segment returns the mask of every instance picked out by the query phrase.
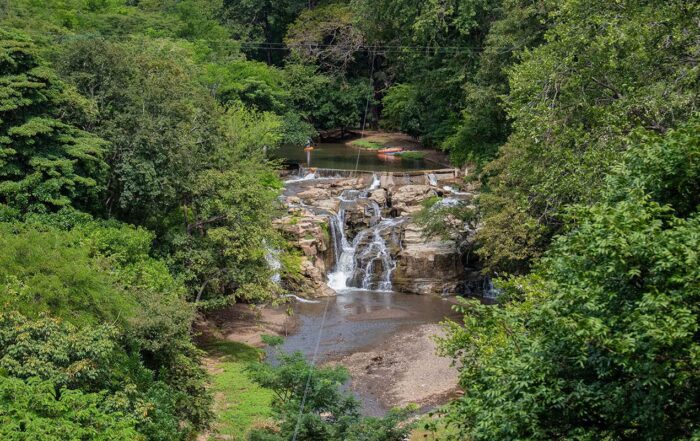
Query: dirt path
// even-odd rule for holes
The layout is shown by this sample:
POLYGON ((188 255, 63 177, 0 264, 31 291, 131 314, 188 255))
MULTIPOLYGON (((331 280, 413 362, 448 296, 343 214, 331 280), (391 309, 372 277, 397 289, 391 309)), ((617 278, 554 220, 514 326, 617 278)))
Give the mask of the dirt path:
POLYGON ((396 334, 380 346, 365 352, 357 352, 333 361, 347 367, 352 377, 352 390, 363 395, 375 395, 382 407, 387 408, 415 403, 422 407, 429 407, 443 403, 459 394, 457 369, 450 365, 450 359, 436 355, 436 346, 433 337, 442 333, 441 327, 436 324, 427 324, 396 334))
POLYGON ((200 317, 195 324, 195 330, 199 335, 198 339, 204 342, 214 340, 224 340, 242 343, 256 347, 264 347, 261 335, 277 335, 285 337, 295 332, 297 325, 297 318, 286 313, 284 307, 272 308, 274 307, 237 304, 211 313, 204 317, 200 317))

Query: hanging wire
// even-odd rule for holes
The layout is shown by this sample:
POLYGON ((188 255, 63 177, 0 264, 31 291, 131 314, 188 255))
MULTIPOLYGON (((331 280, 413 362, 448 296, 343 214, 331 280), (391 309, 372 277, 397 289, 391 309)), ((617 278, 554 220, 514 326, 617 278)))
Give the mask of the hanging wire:
MULTIPOLYGON (((360 140, 364 138, 368 112, 370 100, 374 94, 373 79, 374 68, 375 60, 375 53, 372 51, 371 64, 369 78, 369 90, 363 117, 360 140)), ((353 172, 353 177, 357 172, 359 164, 360 153, 362 149, 358 147, 355 168, 353 172)))
MULTIPOLYGON (((296 441, 303 415, 303 411, 305 406, 311 382, 312 375, 316 365, 320 344, 327 315, 328 307, 331 299, 327 299, 319 329, 313 354, 311 364, 304 391, 300 405, 299 412, 292 439, 292 441, 296 441)), ((375 59, 375 55, 372 51, 371 63, 369 77, 369 90, 365 108, 360 140, 364 137, 368 111, 370 102, 374 93, 373 84, 373 78, 375 59)), ((358 152, 355 167, 353 174, 357 173, 361 148, 357 148, 358 152)))
POLYGON ((327 299, 325 305, 323 315, 321 321, 312 359, 301 403, 292 441, 296 441, 296 440, 300 427, 304 409, 310 386, 312 376, 316 363, 321 339, 327 315, 328 307, 331 299, 327 299))

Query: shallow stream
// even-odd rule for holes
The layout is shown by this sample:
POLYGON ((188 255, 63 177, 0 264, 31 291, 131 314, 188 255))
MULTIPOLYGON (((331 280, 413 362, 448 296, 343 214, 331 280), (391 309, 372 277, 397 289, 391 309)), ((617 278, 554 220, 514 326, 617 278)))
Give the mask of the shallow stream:
POLYGON ((274 156, 294 162, 306 167, 310 167, 347 170, 376 171, 399 171, 420 170, 436 168, 436 165, 424 160, 417 160, 403 159, 399 156, 393 155, 380 155, 375 151, 355 148, 343 143, 321 143, 315 147, 313 151, 307 152, 302 147, 294 145, 284 146, 274 152, 274 156))

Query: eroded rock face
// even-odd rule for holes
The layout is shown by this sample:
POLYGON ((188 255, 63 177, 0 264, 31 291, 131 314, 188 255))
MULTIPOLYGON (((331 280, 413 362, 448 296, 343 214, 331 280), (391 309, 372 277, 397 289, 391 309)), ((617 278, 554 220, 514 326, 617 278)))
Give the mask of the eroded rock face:
POLYGON ((397 258, 397 265, 392 277, 393 286, 398 291, 419 294, 453 294, 461 292, 464 278, 464 268, 461 260, 461 256, 454 242, 437 239, 430 239, 426 241, 419 226, 413 223, 408 223, 403 228, 402 249, 397 258))
POLYGON ((308 209, 291 208, 287 215, 275 221, 275 226, 301 251, 300 276, 299 280, 283 280, 284 287, 291 291, 309 297, 335 296, 335 292, 326 285, 326 273, 334 263, 333 249, 328 231, 327 217, 316 215, 308 209))
POLYGON ((302 200, 305 204, 313 205, 317 202, 321 200, 327 200, 331 198, 331 194, 330 190, 323 188, 313 187, 305 190, 297 194, 296 197, 302 200))
POLYGON ((401 215, 405 215, 412 214, 420 210, 422 202, 434 196, 438 195, 434 188, 428 185, 405 185, 394 190, 391 195, 391 199, 392 207, 401 215))
MULTIPOLYGON (((278 221, 278 226, 302 253, 301 274, 304 280, 294 282, 297 286, 288 287, 293 292, 309 297, 331 295, 335 292, 327 286, 329 272, 335 268, 342 249, 338 227, 342 228, 345 239, 354 246, 354 269, 347 272, 348 287, 362 287, 368 284, 371 289, 386 286, 396 291, 429 295, 455 294, 463 292, 468 278, 462 256, 455 241, 432 238, 426 240, 419 226, 411 221, 412 215, 422 209, 423 202, 431 197, 449 195, 451 201, 462 198, 462 203, 469 203, 468 194, 463 191, 456 193, 448 187, 411 183, 397 183, 395 177, 384 175, 374 180, 370 176, 329 180, 318 182, 312 181, 300 183, 287 196, 286 203, 291 213, 278 221), (335 232, 335 237, 330 237, 331 231, 335 232), (378 188, 369 187, 378 183, 378 188)), ((455 178, 454 182, 442 180, 457 187, 460 183, 455 178)))

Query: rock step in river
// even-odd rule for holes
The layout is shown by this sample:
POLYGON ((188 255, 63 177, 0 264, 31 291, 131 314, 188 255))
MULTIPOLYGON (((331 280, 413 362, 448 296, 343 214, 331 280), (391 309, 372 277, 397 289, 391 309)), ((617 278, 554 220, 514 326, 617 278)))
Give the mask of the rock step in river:
POLYGON ((451 309, 455 298, 448 295, 463 293, 471 285, 480 287, 480 278, 453 241, 426 237, 412 218, 427 198, 440 197, 440 204, 470 204, 473 194, 458 189, 459 181, 450 173, 373 174, 329 173, 301 169, 300 175, 289 177, 282 200, 287 209, 286 215, 276 221, 276 226, 302 251, 301 279, 280 281, 286 290, 315 300, 294 303, 296 332, 286 339, 282 349, 286 351, 300 350, 311 358, 319 343, 318 363, 343 363, 353 375, 351 386, 361 400, 366 414, 381 415, 393 406, 416 402, 423 407, 442 403, 456 391, 457 375, 449 361, 436 355, 432 337, 441 330, 437 323, 447 317, 457 317, 451 309))
POLYGON ((411 219, 422 207, 423 201, 435 197, 442 198, 441 204, 471 204, 472 192, 454 190, 459 181, 449 172, 443 180, 430 173, 412 175, 408 181, 404 175, 380 174, 365 174, 352 178, 293 178, 289 180, 283 198, 288 210, 287 215, 276 221, 278 228, 303 252, 302 271, 305 280, 295 282, 286 288, 293 292, 300 292, 311 297, 333 295, 333 291, 351 288, 384 291, 398 290, 405 293, 443 295, 469 293, 481 289, 481 279, 475 267, 477 262, 469 262, 463 250, 459 249, 455 241, 434 237, 425 237, 422 228, 411 219), (417 176, 423 179, 423 184, 414 184, 417 176))

